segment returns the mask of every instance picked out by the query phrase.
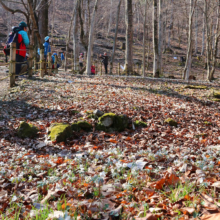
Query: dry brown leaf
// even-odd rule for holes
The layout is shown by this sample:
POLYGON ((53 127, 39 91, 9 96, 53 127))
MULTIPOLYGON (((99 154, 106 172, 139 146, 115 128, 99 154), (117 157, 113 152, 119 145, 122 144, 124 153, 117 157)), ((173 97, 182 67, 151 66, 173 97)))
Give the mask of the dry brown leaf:
POLYGON ((201 220, 219 220, 220 218, 220 213, 215 214, 203 215, 201 218, 201 220))
POLYGON ((194 208, 186 207, 182 208, 180 210, 184 215, 193 214, 193 212, 196 210, 194 208))
POLYGON ((135 220, 157 220, 157 217, 150 213, 148 214, 144 217, 140 218, 139 217, 135 217, 135 220))

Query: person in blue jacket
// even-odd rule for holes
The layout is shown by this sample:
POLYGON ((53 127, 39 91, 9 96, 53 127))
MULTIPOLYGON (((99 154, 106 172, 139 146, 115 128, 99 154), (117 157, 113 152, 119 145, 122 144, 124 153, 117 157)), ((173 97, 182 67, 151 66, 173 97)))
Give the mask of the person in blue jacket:
POLYGON ((43 44, 44 48, 44 53, 45 61, 47 59, 47 55, 50 51, 51 53, 50 41, 49 43, 50 37, 49 36, 45 37, 44 41, 45 39, 45 43, 43 44))
POLYGON ((65 57, 64 58, 64 53, 61 53, 61 56, 62 68, 64 67, 65 57))
MULTIPOLYGON (((55 67, 54 66, 55 60, 55 56, 57 56, 57 53, 53 53, 52 58, 53 70, 55 67)), ((57 62, 57 68, 61 67, 60 66, 57 62)))

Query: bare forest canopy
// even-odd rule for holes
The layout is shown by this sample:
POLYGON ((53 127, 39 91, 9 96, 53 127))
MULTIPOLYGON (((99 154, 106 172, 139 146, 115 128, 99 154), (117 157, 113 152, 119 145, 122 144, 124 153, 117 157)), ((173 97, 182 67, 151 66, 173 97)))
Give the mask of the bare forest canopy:
POLYGON ((145 75, 145 68, 153 73, 153 77, 158 77, 166 72, 169 68, 166 64, 167 56, 173 53, 172 60, 175 56, 179 61, 178 65, 183 67, 181 71, 183 78, 189 80, 195 71, 192 71, 195 56, 201 62, 203 66, 200 70, 205 69, 208 80, 214 80, 214 73, 218 73, 218 61, 219 53, 218 49, 219 29, 219 9, 220 1, 212 0, 186 0, 182 1, 166 0, 75 0, 10 0, 0 0, 0 37, 3 44, 12 26, 16 26, 22 20, 26 21, 28 25, 31 42, 36 48, 41 47, 45 36, 50 35, 53 43, 70 51, 73 51, 73 56, 77 58, 79 53, 86 50, 88 54, 87 61, 87 65, 90 66, 90 58, 102 52, 106 51, 111 58, 111 66, 115 60, 123 64, 125 73, 130 74, 134 73, 134 63, 141 63, 142 67, 143 75, 145 75))

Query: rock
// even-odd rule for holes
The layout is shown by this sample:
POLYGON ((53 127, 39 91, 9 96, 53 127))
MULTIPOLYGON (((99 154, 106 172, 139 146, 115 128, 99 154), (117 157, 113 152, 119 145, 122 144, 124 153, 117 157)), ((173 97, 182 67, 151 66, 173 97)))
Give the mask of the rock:
POLYGON ((97 109, 92 113, 96 116, 99 117, 101 117, 104 113, 103 112, 97 109))
POLYGON ((117 115, 113 113, 106 113, 97 120, 99 121, 98 124, 96 126, 96 130, 109 131, 109 132, 114 131, 123 131, 128 127, 128 123, 129 121, 127 116, 125 115, 117 115))
POLYGON ((136 120, 134 123, 135 127, 147 127, 147 123, 144 123, 146 122, 136 120))
POLYGON ((71 137, 72 133, 72 130, 70 125, 65 123, 55 123, 51 125, 49 129, 49 136, 51 141, 61 142, 65 142, 67 138, 71 137))
POLYGON ((19 127, 18 130, 18 136, 21 138, 32 138, 36 137, 38 132, 38 128, 31 124, 29 124, 25 122, 21 122, 19 127))
POLYGON ((171 126, 175 126, 175 128, 178 124, 176 121, 170 118, 167 118, 164 122, 169 124, 171 126))
POLYGON ((92 130, 92 126, 89 122, 85 121, 79 121, 77 122, 72 124, 71 127, 73 131, 79 132, 81 130, 87 131, 91 131, 92 130))

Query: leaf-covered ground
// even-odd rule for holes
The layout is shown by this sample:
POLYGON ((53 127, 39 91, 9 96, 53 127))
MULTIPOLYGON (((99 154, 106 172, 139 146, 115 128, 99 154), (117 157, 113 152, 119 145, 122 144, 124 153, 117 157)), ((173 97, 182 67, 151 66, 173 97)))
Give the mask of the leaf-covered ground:
POLYGON ((220 135, 220 105, 212 100, 214 91, 219 89, 218 84, 208 84, 206 88, 184 88, 185 84, 150 80, 103 77, 97 78, 77 78, 60 72, 56 77, 46 76, 43 80, 35 76, 32 80, 26 79, 18 81, 18 86, 10 90, 0 103, 0 213, 2 219, 36 219, 40 220, 49 219, 108 219, 112 220, 121 219, 151 220, 162 219, 220 219, 220 178, 219 173, 220 135), (127 115, 134 123, 136 120, 148 123, 146 128, 137 128, 132 122, 130 127, 122 132, 107 133, 95 130, 96 120, 90 115, 96 108, 106 113, 110 112, 127 115), (70 124, 83 119, 93 124, 93 132, 78 131, 73 133, 72 137, 65 142, 59 143, 48 141, 48 127, 55 122, 64 122, 70 124), (36 139, 22 139, 17 136, 17 130, 21 121, 26 121, 38 127, 39 131, 36 139), (175 127, 164 122, 167 118, 172 118, 179 124, 175 127))

